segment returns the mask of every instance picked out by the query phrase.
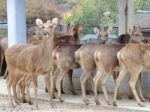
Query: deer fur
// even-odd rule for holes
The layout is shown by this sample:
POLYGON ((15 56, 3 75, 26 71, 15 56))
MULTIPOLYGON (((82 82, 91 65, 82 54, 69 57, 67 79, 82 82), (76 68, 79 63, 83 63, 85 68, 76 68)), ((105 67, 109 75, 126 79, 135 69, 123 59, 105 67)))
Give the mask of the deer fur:
MULTIPOLYGON (((65 45, 66 44, 78 44, 79 42, 79 34, 80 28, 82 28, 84 27, 78 24, 72 24, 71 23, 69 32, 59 32, 56 30, 55 29, 54 35, 55 35, 53 48, 54 48, 59 45, 59 46, 63 44, 65 45)), ((22 94, 22 98, 19 98, 24 102, 28 102, 29 104, 33 104, 32 103, 30 99, 29 101, 30 97, 28 97, 29 96, 29 91, 28 89, 31 81, 27 81, 27 84, 26 81, 23 81, 24 78, 19 80, 20 84, 24 84, 21 82, 25 82, 26 92, 28 94, 27 97, 27 99, 23 99, 25 98, 24 94, 22 94)), ((72 70, 69 70, 68 73, 70 85, 70 87, 72 94, 76 94, 73 87, 72 76, 72 70)), ((35 32, 36 36, 41 37, 42 34, 41 29, 42 28, 38 27, 37 26, 36 33, 35 32)), ((62 88, 61 86, 61 92, 64 93, 63 89, 63 85, 62 85, 63 83, 61 84, 62 88)), ((23 91, 24 90, 20 87, 24 87, 24 85, 19 85, 21 86, 17 86, 23 91)), ((45 82, 47 82, 47 78, 46 77, 45 82)), ((47 88, 44 90, 48 91, 47 88)), ((30 78, 27 79, 30 80, 30 78)), ((45 84, 46 86, 46 83, 45 84)), ((24 91, 25 93, 25 90, 24 91)))
MULTIPOLYGON (((14 96, 15 101, 17 101, 16 84, 14 81, 17 79, 14 79, 20 75, 24 75, 23 74, 31 77, 34 87, 34 91, 35 97, 34 104, 37 109, 37 91, 38 93, 37 76, 40 74, 46 75, 44 76, 46 77, 50 76, 48 75, 50 71, 51 67, 51 53, 53 48, 54 30, 57 24, 57 23, 54 18, 52 21, 49 20, 45 23, 42 22, 42 20, 38 19, 36 21, 36 24, 42 27, 42 31, 44 35, 42 40, 42 44, 38 45, 27 44, 23 45, 15 45, 7 49, 6 53, 5 53, 7 65, 8 65, 8 72, 9 74, 7 80, 7 85, 9 98, 9 102, 13 107, 13 104, 11 94, 11 87, 13 88, 14 96)), ((49 89, 49 85, 47 80, 47 85, 48 89, 49 89)), ((49 90, 49 95, 50 95, 50 91, 49 90)))
MULTIPOLYGON (((117 55, 118 51, 119 51, 126 45, 124 44, 125 45, 119 44, 113 44, 109 43, 111 44, 106 44, 101 46, 95 51, 94 58, 96 63, 97 71, 96 75, 93 80, 94 84, 94 92, 95 102, 98 106, 100 103, 98 99, 97 88, 98 82, 100 82, 102 89, 102 90, 104 94, 105 100, 107 104, 110 104, 106 88, 105 89, 105 84, 108 78, 113 72, 114 71, 118 71, 119 64, 118 62, 117 55)), ((135 42, 139 43, 140 42, 144 39, 141 33, 137 30, 135 31, 133 31, 130 38, 130 42, 135 42)))
MULTIPOLYGON (((96 66, 95 64, 94 57, 94 53, 97 48, 102 44, 103 44, 107 41, 108 37, 108 33, 102 30, 101 32, 99 29, 95 28, 94 31, 97 34, 99 41, 98 43, 92 42, 90 42, 84 45, 80 48, 77 50, 75 54, 79 64, 80 64, 81 68, 83 71, 83 73, 80 78, 81 88, 83 100, 86 104, 88 104, 88 100, 86 96, 85 88, 85 84, 87 80, 87 78, 88 80, 91 75, 92 77, 92 72, 93 72, 96 66)), ((93 86, 93 82, 91 82, 92 84, 93 86)))

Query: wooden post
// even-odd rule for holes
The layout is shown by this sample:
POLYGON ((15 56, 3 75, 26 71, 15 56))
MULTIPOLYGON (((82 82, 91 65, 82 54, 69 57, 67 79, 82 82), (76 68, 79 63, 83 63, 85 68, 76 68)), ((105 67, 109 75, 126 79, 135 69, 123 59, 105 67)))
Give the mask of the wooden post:
POLYGON ((131 30, 132 32, 134 24, 133 23, 134 15, 133 17, 134 13, 133 7, 134 1, 135 0, 126 0, 128 1, 127 5, 128 3, 128 24, 127 22, 128 26, 127 24, 128 28, 127 26, 127 31, 131 30))
POLYGON ((118 0, 119 16, 119 19, 118 24, 119 30, 118 34, 120 35, 126 33, 126 7, 127 9, 126 4, 126 0, 118 0))
POLYGON ((9 46, 11 46, 17 44, 21 44, 26 43, 26 23, 25 8, 25 0, 7 0, 7 10, 8 26, 8 42, 9 46))

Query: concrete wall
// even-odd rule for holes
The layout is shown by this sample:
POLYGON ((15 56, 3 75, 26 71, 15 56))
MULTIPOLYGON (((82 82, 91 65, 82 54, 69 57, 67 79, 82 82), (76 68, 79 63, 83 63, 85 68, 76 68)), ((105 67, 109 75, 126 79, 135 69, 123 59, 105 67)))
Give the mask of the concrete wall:
MULTIPOLYGON (((146 97, 150 97, 150 75, 148 75, 148 72, 142 72, 142 84, 143 92, 146 97)), ((76 91, 77 90, 81 90, 80 83, 80 77, 82 73, 82 70, 80 69, 76 69, 78 70, 74 70, 73 78, 73 82, 75 86, 76 91)), ((128 82, 128 73, 121 83, 119 93, 125 95, 127 95, 129 89, 128 82)), ((114 93, 114 86, 115 88, 114 81, 112 76, 111 74, 107 82, 106 86, 109 93, 114 93)), ((69 90, 69 84, 70 86, 69 81, 67 74, 64 79, 64 88, 65 90, 69 90)), ((91 90, 91 85, 90 80, 89 80, 86 86, 88 87, 88 90, 91 90)), ((98 91, 101 92, 102 92, 101 89, 100 84, 98 87, 98 91)))
POLYGON ((134 16, 134 25, 138 25, 142 27, 143 28, 150 28, 150 11, 139 11, 141 12, 137 12, 134 16))

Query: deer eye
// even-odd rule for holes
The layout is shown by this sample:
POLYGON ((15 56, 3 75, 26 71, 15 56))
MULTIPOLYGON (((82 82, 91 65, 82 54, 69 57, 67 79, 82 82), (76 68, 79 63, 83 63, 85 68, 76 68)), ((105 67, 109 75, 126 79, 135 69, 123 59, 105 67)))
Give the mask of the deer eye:
POLYGON ((49 26, 49 28, 53 28, 53 26, 49 26))

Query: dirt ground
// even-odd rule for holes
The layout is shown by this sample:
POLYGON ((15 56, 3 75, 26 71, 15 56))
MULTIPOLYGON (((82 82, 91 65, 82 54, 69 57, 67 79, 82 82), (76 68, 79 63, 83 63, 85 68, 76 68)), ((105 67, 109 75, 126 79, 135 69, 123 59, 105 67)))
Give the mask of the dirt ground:
POLYGON ((53 108, 51 107, 49 102, 45 100, 38 100, 38 110, 35 110, 33 105, 26 104, 26 103, 24 104, 16 105, 15 108, 10 107, 8 104, 8 97, 4 96, 0 96, 0 112, 145 112, 143 111, 134 110, 126 109, 122 109, 115 107, 101 106, 91 105, 87 106, 83 104, 84 105, 80 104, 64 103, 55 102, 57 101, 54 102, 54 106, 53 108))

